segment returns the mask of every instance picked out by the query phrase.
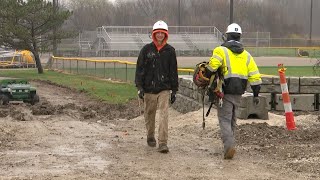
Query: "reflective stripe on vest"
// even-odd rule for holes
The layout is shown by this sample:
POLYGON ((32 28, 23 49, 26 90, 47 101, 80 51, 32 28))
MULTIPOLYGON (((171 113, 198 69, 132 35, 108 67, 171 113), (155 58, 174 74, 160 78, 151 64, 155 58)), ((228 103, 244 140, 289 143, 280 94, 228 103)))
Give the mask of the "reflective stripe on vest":
MULTIPOLYGON (((233 74, 232 71, 230 59, 228 52, 228 49, 226 47, 222 46, 221 46, 225 54, 226 58, 226 62, 227 66, 228 74, 224 76, 225 78, 225 79, 233 77, 237 77, 241 79, 248 79, 248 76, 241 75, 237 74, 233 74)), ((250 62, 251 56, 248 52, 247 63, 246 61, 247 68, 250 62)), ((257 73, 259 73, 258 70, 257 73)))
POLYGON ((222 64, 223 62, 223 60, 220 56, 214 55, 211 57, 218 59, 222 64))
POLYGON ((229 73, 227 74, 232 74, 231 63, 230 65, 230 60, 227 48, 223 46, 222 47, 222 48, 224 52, 226 57, 227 69, 229 73))
POLYGON ((246 66, 248 67, 250 62, 251 56, 248 52, 248 56, 246 66))

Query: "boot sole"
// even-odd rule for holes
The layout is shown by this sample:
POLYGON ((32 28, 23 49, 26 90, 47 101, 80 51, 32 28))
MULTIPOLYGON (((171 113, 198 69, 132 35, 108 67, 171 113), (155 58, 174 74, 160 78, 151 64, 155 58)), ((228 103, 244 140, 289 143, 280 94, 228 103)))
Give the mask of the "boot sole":
POLYGON ((167 149, 163 149, 165 150, 159 150, 160 153, 168 153, 170 151, 167 149))
POLYGON ((148 146, 152 147, 156 147, 156 143, 157 145, 155 138, 154 137, 152 138, 147 138, 147 142, 148 146))
POLYGON ((165 145, 164 146, 160 145, 159 144, 158 152, 163 153, 168 153, 169 152, 169 148, 165 145))
POLYGON ((152 147, 156 147, 156 142, 153 142, 149 143, 148 141, 147 145, 148 143, 148 146, 152 147))
POLYGON ((229 148, 225 154, 224 157, 224 159, 232 159, 235 153, 236 152, 234 148, 229 148))

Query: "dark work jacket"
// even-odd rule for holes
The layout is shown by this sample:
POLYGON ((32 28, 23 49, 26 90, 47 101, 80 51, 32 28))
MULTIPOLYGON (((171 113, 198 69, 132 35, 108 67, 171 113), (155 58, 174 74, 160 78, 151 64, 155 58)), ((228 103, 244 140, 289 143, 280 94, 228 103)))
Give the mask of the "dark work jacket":
POLYGON ((135 83, 138 89, 143 89, 147 93, 151 93, 156 94, 164 90, 178 91, 178 81, 177 62, 175 50, 171 45, 167 44, 158 52, 156 47, 153 42, 146 45, 141 49, 137 62, 135 79, 135 83))

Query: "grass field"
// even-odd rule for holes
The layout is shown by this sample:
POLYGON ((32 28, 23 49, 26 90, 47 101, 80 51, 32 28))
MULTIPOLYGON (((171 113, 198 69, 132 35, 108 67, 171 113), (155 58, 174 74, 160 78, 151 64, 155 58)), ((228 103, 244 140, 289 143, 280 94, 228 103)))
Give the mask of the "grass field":
POLYGON ((85 92, 89 95, 98 99, 112 103, 124 103, 128 102, 131 98, 136 98, 136 93, 137 95, 136 89, 133 84, 127 83, 114 83, 104 80, 83 75, 65 74, 57 72, 51 71, 46 71, 42 74, 37 73, 36 69, 28 70, 20 70, 14 69, 16 70, 0 70, 0 77, 10 77, 23 78, 31 80, 45 80, 50 81, 57 84, 73 88, 80 92, 85 92))
POLYGON ((320 57, 320 48, 314 47, 290 47, 246 47, 246 50, 250 52, 253 56, 271 56, 269 57, 275 56, 294 57, 298 57, 302 54, 301 52, 303 51, 308 53, 310 58, 315 58, 320 57))
MULTIPOLYGON (((292 67, 288 66, 287 68, 286 66, 286 73, 285 71, 286 76, 293 76, 297 77, 304 76, 315 76, 320 73, 320 66, 318 69, 314 70, 313 67, 309 66, 303 66, 295 67, 297 66, 292 67)), ((278 75, 278 68, 276 67, 260 67, 259 70, 261 74, 274 75, 278 75)))

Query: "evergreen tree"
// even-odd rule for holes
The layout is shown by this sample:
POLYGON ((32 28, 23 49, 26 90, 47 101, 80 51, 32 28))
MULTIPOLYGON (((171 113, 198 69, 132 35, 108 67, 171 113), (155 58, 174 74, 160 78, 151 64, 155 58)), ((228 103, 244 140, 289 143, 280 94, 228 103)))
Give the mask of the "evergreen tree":
POLYGON ((43 70, 40 59, 39 54, 40 51, 46 51, 52 44, 53 39, 61 40, 63 38, 70 36, 70 33, 64 32, 61 30, 56 32, 54 37, 52 31, 54 28, 58 29, 64 22, 66 20, 71 16, 71 12, 67 10, 60 10, 55 8, 52 3, 45 0, 0 0, 0 45, 11 48, 21 50, 25 49, 31 51, 34 55, 39 74, 43 73, 43 70))

